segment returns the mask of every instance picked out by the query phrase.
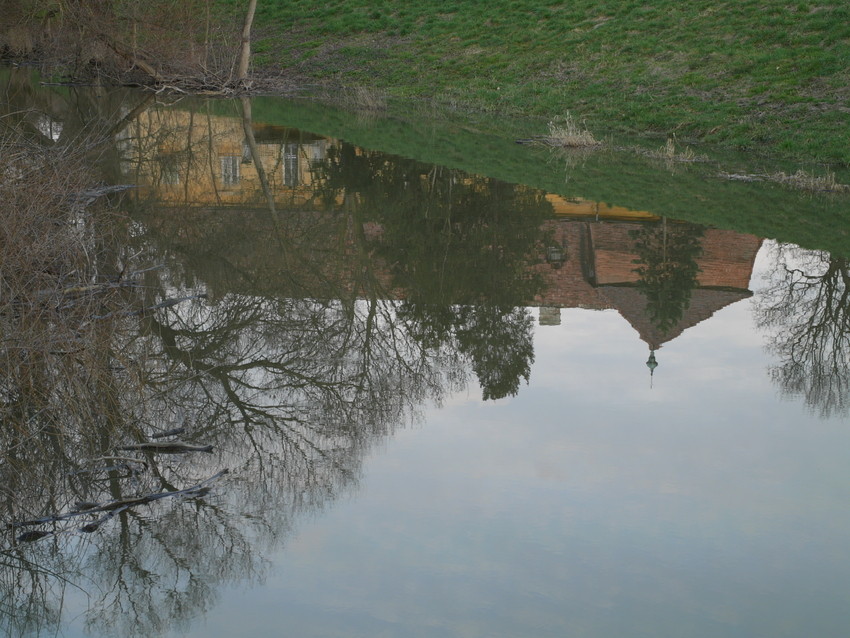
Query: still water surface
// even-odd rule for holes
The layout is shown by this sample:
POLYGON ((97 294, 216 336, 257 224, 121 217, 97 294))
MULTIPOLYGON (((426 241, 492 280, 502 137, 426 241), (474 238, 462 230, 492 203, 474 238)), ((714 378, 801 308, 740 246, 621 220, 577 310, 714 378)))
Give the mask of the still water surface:
MULTIPOLYGON (((124 636, 485 637, 750 637, 846 636, 850 626, 850 428, 848 424, 848 261, 841 255, 773 240, 775 236, 668 218, 651 209, 554 192, 353 145, 322 130, 307 132, 283 121, 259 122, 244 102, 226 114, 214 103, 145 106, 113 132, 103 171, 112 182, 138 184, 113 202, 128 217, 119 254, 136 267, 146 313, 116 332, 109 374, 121 408, 84 448, 91 457, 181 425, 187 443, 214 445, 213 453, 139 454, 144 470, 77 483, 73 461, 45 463, 57 486, 26 511, 44 516, 59 511, 80 494, 99 502, 192 486, 227 468, 206 492, 130 507, 89 535, 57 522, 54 536, 9 547, 3 577, 4 626, 10 635, 124 636)), ((65 112, 56 95, 35 100, 34 129, 50 140, 82 113, 109 120, 104 97, 84 96, 65 112)), ((750 192, 793 208, 798 194, 750 192)))

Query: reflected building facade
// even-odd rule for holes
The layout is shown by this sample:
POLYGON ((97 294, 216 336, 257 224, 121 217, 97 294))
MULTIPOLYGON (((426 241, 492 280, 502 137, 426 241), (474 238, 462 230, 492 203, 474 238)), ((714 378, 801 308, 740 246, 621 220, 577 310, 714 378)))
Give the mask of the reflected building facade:
POLYGON ((671 325, 660 325, 647 310, 647 292, 641 285, 640 260, 637 235, 644 229, 666 226, 671 233, 693 225, 677 224, 646 214, 641 219, 626 220, 614 212, 610 221, 601 216, 587 219, 581 203, 575 209, 562 205, 558 219, 547 222, 547 228, 562 248, 563 260, 558 263, 541 263, 536 267, 546 281, 545 292, 533 301, 540 307, 541 325, 558 325, 560 308, 581 308, 593 310, 616 310, 628 321, 651 350, 656 350, 689 328, 709 318, 719 310, 752 296, 750 285, 754 262, 763 240, 751 235, 713 228, 699 229, 698 248, 693 256, 695 277, 679 316, 671 325))
MULTIPOLYGON (((540 325, 559 325, 561 308, 619 311, 652 352, 721 309, 749 297, 752 268, 762 240, 751 235, 666 220, 646 211, 637 211, 603 203, 542 193, 542 203, 550 213, 539 229, 538 253, 528 255, 528 272, 543 284, 515 303, 538 306, 540 325)), ((355 207, 367 208, 369 183, 389 177, 398 158, 371 159, 370 174, 358 174, 352 166, 340 168, 339 163, 365 160, 363 150, 350 147, 344 153, 342 141, 290 128, 253 122, 249 119, 180 110, 147 109, 133 124, 134 132, 127 131, 125 173, 147 188, 162 206, 199 210, 254 211, 270 203, 288 216, 326 214, 331 211, 347 213, 360 238, 371 247, 388 242, 384 219, 351 214, 355 207), (330 189, 327 166, 337 161, 334 187, 330 189)), ((381 251, 369 249, 376 261, 372 272, 381 282, 384 295, 403 300, 411 292, 392 277, 390 259, 381 259, 381 251)), ((332 256, 343 279, 351 272, 352 254, 363 250, 350 240, 332 256)), ((455 183, 486 179, 454 173, 449 180, 455 183)), ((512 184, 513 191, 534 189, 512 184)), ((416 178, 426 181, 434 176, 421 174, 416 178)), ((342 288, 357 289, 354 280, 342 288)), ((463 303, 467 300, 456 298, 443 301, 463 303)))
MULTIPOLYGON (((87 371, 89 381, 97 371, 103 380, 91 393, 107 407, 92 404, 101 425, 62 423, 66 433, 83 432, 76 448, 64 445, 51 474, 42 458, 26 464, 47 476, 65 477, 80 459, 98 458, 120 445, 179 425, 217 454, 157 461, 149 475, 122 477, 108 467, 109 483, 98 483, 96 474, 74 494, 51 487, 50 512, 66 511, 74 498, 119 500, 135 492, 191 485, 227 466, 226 489, 188 507, 153 509, 149 517, 116 516, 117 534, 88 535, 89 579, 103 595, 91 603, 88 627, 106 635, 156 635, 170 624, 179 625, 213 604, 219 588, 248 579, 262 579, 266 568, 263 548, 281 543, 297 520, 356 486, 363 454, 400 424, 413 420, 420 406, 461 390, 474 372, 487 399, 515 395, 534 358, 529 304, 540 306, 540 323, 559 324, 561 308, 617 309, 653 350, 725 306, 749 296, 749 280, 759 238, 665 221, 649 214, 561 196, 358 149, 337 140, 197 110, 146 109, 118 134, 124 179, 142 185, 127 196, 154 202, 150 212, 134 217, 139 232, 113 253, 125 263, 138 261, 140 283, 126 313, 114 313, 115 337, 95 341, 98 364, 87 371)), ((56 623, 59 615, 29 593, 45 590, 9 579, 5 587, 7 608, 34 610, 30 623, 56 623)), ((44 541, 31 548, 54 552, 38 559, 63 574, 65 557, 79 550, 44 541)), ((45 495, 14 472, 33 504, 20 509, 44 513, 45 495)), ((62 600, 61 592, 46 591, 44 601, 62 600)), ((50 540, 76 539, 60 530, 50 540)), ((81 399, 56 402, 63 409, 81 399)))

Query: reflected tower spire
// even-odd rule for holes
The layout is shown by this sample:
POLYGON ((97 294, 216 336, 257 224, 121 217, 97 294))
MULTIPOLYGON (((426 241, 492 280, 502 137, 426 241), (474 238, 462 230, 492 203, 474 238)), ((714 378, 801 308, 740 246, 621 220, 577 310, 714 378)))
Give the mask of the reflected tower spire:
POLYGON ((651 348, 649 357, 646 364, 650 371, 650 388, 652 388, 652 382, 655 368, 657 368, 659 364, 655 357, 655 350, 651 348))

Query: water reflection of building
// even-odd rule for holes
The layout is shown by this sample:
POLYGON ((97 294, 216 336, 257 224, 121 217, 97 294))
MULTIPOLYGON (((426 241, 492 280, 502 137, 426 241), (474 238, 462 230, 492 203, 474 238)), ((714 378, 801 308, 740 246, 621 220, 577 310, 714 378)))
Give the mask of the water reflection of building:
POLYGON ((558 264, 545 263, 536 268, 547 279, 546 293, 534 300, 541 308, 541 325, 559 324, 559 308, 615 309, 632 325, 651 350, 657 349, 689 328, 707 319, 723 308, 752 295, 749 286, 754 261, 762 240, 754 236, 718 229, 703 229, 699 241, 700 253, 694 258, 698 269, 695 283, 679 320, 663 331, 647 314, 647 297, 639 285, 638 260, 635 235, 646 222, 630 221, 585 221, 575 218, 550 221, 547 227, 564 256, 558 264))
MULTIPOLYGON (((543 229, 552 241, 544 248, 543 263, 532 267, 544 278, 546 292, 536 298, 542 325, 558 325, 561 308, 616 309, 635 329, 652 351, 727 306, 750 296, 749 281, 760 238, 716 229, 700 229, 699 254, 694 256, 696 277, 674 321, 661 326, 647 311, 646 287, 640 287, 636 233, 661 221, 651 213, 580 199, 570 199, 548 193, 545 197, 555 216, 543 229)), ((324 209, 316 181, 317 169, 340 142, 291 128, 244 122, 238 118, 171 110, 148 110, 136 121, 135 140, 125 148, 138 182, 150 186, 161 203, 193 207, 228 207, 250 209, 267 205, 257 159, 261 165, 273 201, 292 212, 324 209)), ((382 228, 369 221, 365 238, 372 242, 382 242, 382 228)), ((383 273, 389 290, 389 273, 383 273)))
POLYGON ((160 202, 185 206, 244 206, 266 201, 261 178, 251 147, 252 143, 263 169, 263 175, 275 201, 305 206, 314 199, 313 168, 325 159, 328 149, 335 144, 334 140, 304 132, 293 128, 249 123, 250 139, 241 119, 179 110, 161 110, 151 109, 141 114, 125 132, 124 149, 124 172, 138 183, 153 188, 160 202))

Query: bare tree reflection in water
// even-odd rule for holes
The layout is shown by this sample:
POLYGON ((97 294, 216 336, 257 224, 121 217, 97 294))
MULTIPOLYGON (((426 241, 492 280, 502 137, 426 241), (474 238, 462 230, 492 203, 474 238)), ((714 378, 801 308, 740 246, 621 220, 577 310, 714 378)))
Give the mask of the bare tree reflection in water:
MULTIPOLYGON (((162 424, 180 410, 192 415, 191 429, 197 438, 214 445, 219 454, 207 461, 233 469, 226 491, 211 502, 172 507, 167 514, 150 521, 131 513, 122 521, 120 543, 113 543, 93 554, 92 573, 119 579, 110 600, 99 601, 91 620, 105 633, 119 617, 136 617, 136 625, 121 628, 127 635, 155 634, 168 624, 204 611, 214 599, 217 586, 232 580, 263 576, 263 548, 282 540, 298 513, 318 509, 356 481, 362 458, 370 443, 413 415, 417 406, 428 398, 435 399, 449 385, 441 367, 401 334, 391 303, 374 301, 359 303, 350 309, 340 302, 259 298, 228 294, 211 304, 186 305, 143 318, 138 348, 148 350, 145 386, 164 390, 146 397, 147 416, 162 424)), ((197 462, 155 468, 171 485, 199 471, 197 462)))
POLYGON ((101 429, 103 452, 114 448, 115 444, 168 426, 187 425, 193 439, 215 445, 215 455, 168 457, 150 454, 141 457, 151 470, 123 479, 113 470, 100 475, 68 475, 69 469, 82 467, 73 457, 90 457, 96 452, 79 450, 62 460, 43 451, 34 465, 48 480, 19 485, 12 497, 19 504, 30 490, 31 511, 42 514, 69 508, 70 492, 92 500, 116 499, 189 485, 222 465, 233 470, 222 489, 201 498, 129 509, 116 516, 112 525, 85 537, 64 531, 26 546, 10 547, 6 557, 19 561, 3 571, 7 629, 20 622, 39 627, 58 622, 64 578, 83 587, 91 597, 87 621, 90 631, 109 635, 153 635, 188 621, 212 605, 223 583, 261 579, 267 566, 263 551, 284 539, 298 513, 317 509, 356 482, 363 455, 373 440, 413 416, 417 406, 452 385, 438 365, 398 332, 391 303, 358 304, 353 313, 337 302, 281 301, 233 295, 208 305, 201 301, 148 314, 140 319, 141 335, 121 345, 127 360, 138 364, 114 373, 110 390, 119 405, 121 428, 101 429))
MULTIPOLYGON (((0 379, 0 497, 5 515, 5 541, 0 549, 0 626, 9 636, 53 630, 59 621, 65 584, 81 575, 78 556, 64 551, 77 545, 74 538, 47 524, 38 529, 15 528, 11 523, 69 509, 74 501, 93 493, 91 481, 71 482, 70 477, 84 461, 107 453, 118 429, 121 397, 116 393, 115 370, 122 360, 122 353, 112 348, 122 340, 123 325, 119 317, 133 307, 134 289, 129 250, 114 241, 121 235, 122 219, 104 204, 106 190, 94 188, 81 151, 11 132, 0 139, 0 172, 4 177, 0 186, 0 329, 2 333, 0 379), (40 539, 36 544, 20 545, 17 541, 40 539)), ((87 137, 78 140, 85 149, 87 137)))
MULTIPOLYGON (((317 509, 356 484, 364 454, 375 441, 416 418, 421 407, 465 386, 474 370, 490 398, 513 394, 533 359, 530 317, 521 305, 538 291, 539 283, 521 274, 520 263, 540 242, 539 220, 550 210, 539 192, 369 154, 367 172, 351 176, 359 186, 321 179, 288 210, 285 223, 249 206, 236 219, 215 209, 234 194, 213 191, 213 202, 185 210, 195 169, 205 171, 213 188, 223 185, 214 150, 226 138, 209 115, 188 111, 171 130, 160 110, 101 124, 117 138, 110 152, 125 175, 145 175, 170 188, 174 213, 106 220, 84 215, 86 244, 67 247, 70 259, 52 261, 47 282, 37 284, 54 302, 71 283, 85 284, 72 303, 7 305, 0 309, 5 335, 2 377, 2 499, 9 527, 0 558, 0 627, 8 636, 59 632, 65 598, 85 599, 87 633, 149 637, 184 626, 213 605, 224 584, 262 579, 268 567, 266 551, 284 541, 299 514, 317 509), (231 472, 209 491, 122 509, 91 534, 79 530, 94 517, 73 512, 77 502, 118 502, 135 496, 177 491, 207 478, 226 467, 231 472), (213 445, 213 454, 165 455, 136 451, 116 453, 116 448, 182 426, 188 443, 213 445), (400 286, 429 293, 395 301, 400 286), (365 231, 381 225, 384 239, 365 231), (46 517, 40 525, 10 525, 46 517), (412 251, 419 263, 401 259, 412 251), (24 318, 20 308, 38 309, 24 318), (435 297, 426 287, 438 283, 435 297)), ((52 106, 51 116, 70 139, 76 127, 64 103, 52 106)), ((253 151, 254 163, 272 151, 269 140, 253 151)), ((278 166, 268 180, 293 177, 278 166)), ((82 109, 105 117, 95 100, 82 109)), ((269 185, 253 198, 268 204, 269 185)), ((124 201, 143 198, 134 190, 124 201)))
POLYGON ((770 369, 770 376, 786 394, 803 397, 807 405, 824 417, 847 414, 850 403, 850 261, 846 258, 833 256, 823 251, 806 250, 792 245, 775 244, 770 253, 775 265, 766 274, 767 287, 757 296, 755 306, 758 325, 768 330, 768 348, 780 361, 770 369))
MULTIPOLYGON (((228 293, 211 302, 196 300, 112 321, 123 326, 112 339, 97 344, 99 356, 88 364, 89 385, 73 397, 79 406, 91 402, 92 423, 59 422, 55 432, 40 424, 47 443, 42 447, 8 444, 16 460, 38 470, 41 480, 8 480, 10 521, 69 509, 74 499, 101 501, 174 489, 194 483, 223 466, 233 470, 222 491, 189 501, 129 509, 116 516, 111 526, 87 537, 63 530, 28 546, 9 548, 9 558, 16 557, 16 568, 4 570, 8 629, 17 623, 40 627, 57 623, 65 579, 83 587, 91 597, 87 621, 90 631, 110 635, 153 635, 188 621, 212 605, 222 584, 262 578, 266 567, 264 549, 283 540, 299 512, 316 509, 356 482, 362 456, 373 440, 414 417, 418 406, 463 382, 451 353, 429 354, 407 335, 397 320, 394 303, 374 298, 351 302, 261 297, 228 293), (144 440, 147 434, 179 426, 188 427, 191 440, 214 445, 216 455, 169 457, 140 455, 150 470, 122 478, 123 472, 86 473, 84 460, 110 454, 119 443, 144 440), (67 446, 68 439, 78 440, 78 447, 67 446)), ((166 297, 172 280, 168 271, 147 271, 140 305, 166 297)), ((27 412, 45 414, 39 406, 29 404, 27 412)))

